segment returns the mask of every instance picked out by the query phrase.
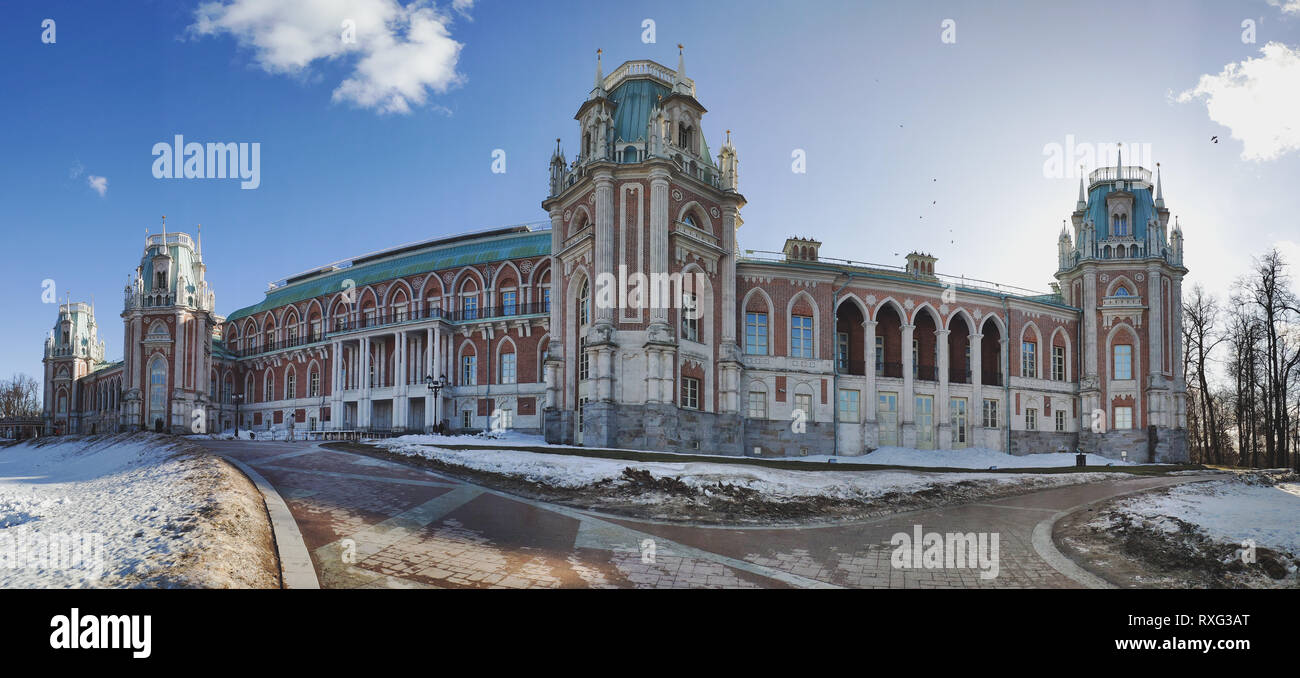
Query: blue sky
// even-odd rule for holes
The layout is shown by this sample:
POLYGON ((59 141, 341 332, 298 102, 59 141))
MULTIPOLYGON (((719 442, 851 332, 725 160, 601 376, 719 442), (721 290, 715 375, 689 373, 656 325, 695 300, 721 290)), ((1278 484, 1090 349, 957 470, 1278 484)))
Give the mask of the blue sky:
POLYGON ((704 133, 715 151, 728 128, 739 151, 741 189, 749 201, 739 237, 743 248, 777 250, 787 235, 816 236, 833 256, 896 264, 912 248, 938 255, 938 270, 1045 290, 1056 267, 1056 236, 1074 206, 1077 176, 1048 176, 1044 148, 1050 144, 1147 144, 1164 171, 1166 201, 1185 229, 1191 281, 1220 294, 1255 254, 1276 243, 1300 265, 1300 123, 1300 9, 1300 2, 1091 2, 1072 9, 1035 2, 883 3, 841 2, 459 2, 405 7, 392 0, 225 1, 221 2, 7 3, 0 12, 0 149, 0 227, 6 252, 0 373, 40 374, 41 344, 57 309, 41 302, 42 280, 54 279, 59 299, 94 300, 110 359, 121 357, 121 289, 139 260, 145 228, 193 231, 202 222, 208 274, 222 314, 260 300, 267 282, 331 261, 406 242, 490 226, 544 220, 547 161, 557 136, 572 159, 577 132, 572 117, 592 85, 595 49, 604 49, 606 73, 625 60, 651 58, 674 68, 678 42, 686 44, 686 69, 707 109, 704 133), (261 143, 261 187, 242 191, 235 180, 156 180, 151 148, 179 133, 188 140, 261 143), (363 49, 338 49, 338 14, 356 16, 363 49), (492 150, 506 151, 506 173, 492 173, 492 150), (806 151, 807 172, 790 171, 794 149, 806 151), (291 28, 310 38, 302 44, 276 42, 291 28), (40 40, 46 18, 55 20, 55 43, 40 40), (643 43, 643 20, 654 20, 656 43, 643 43), (955 43, 940 40, 947 19, 955 21, 955 43), (1255 22, 1255 43, 1243 42, 1244 20, 1255 22))

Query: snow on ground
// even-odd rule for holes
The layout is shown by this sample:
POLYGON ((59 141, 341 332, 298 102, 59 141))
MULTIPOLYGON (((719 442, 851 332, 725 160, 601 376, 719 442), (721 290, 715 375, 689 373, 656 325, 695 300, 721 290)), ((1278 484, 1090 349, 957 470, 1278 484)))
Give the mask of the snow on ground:
MULTIPOLYGON (((1074 467, 1075 453, 1046 453, 1016 456, 987 448, 976 447, 954 450, 924 450, 900 447, 882 447, 866 455, 847 456, 812 455, 804 457, 779 458, 783 460, 826 464, 832 459, 839 463, 923 467, 928 468, 945 467, 949 468, 988 469, 1074 467)), ((491 447, 495 445, 530 446, 574 450, 574 446, 547 444, 542 436, 507 430, 471 435, 441 436, 437 435, 408 435, 390 439, 405 444, 417 444, 437 446, 474 446, 491 447)), ((1134 462, 1117 460, 1093 454, 1087 454, 1088 466, 1133 466, 1134 462)), ((735 459, 734 455, 714 455, 692 452, 692 456, 714 456, 735 459)), ((634 453, 643 451, 628 450, 634 453)))
MULTIPOLYGON (((1253 539, 1256 545, 1281 550, 1300 555, 1300 482, 1291 481, 1272 484, 1252 474, 1236 474, 1231 477, 1205 482, 1178 485, 1163 493, 1147 493, 1121 502, 1115 510, 1146 518, 1170 533, 1178 530, 1177 523, 1162 518, 1173 517, 1197 525, 1217 541, 1238 544, 1247 539, 1253 539)), ((1105 527, 1108 520, 1100 517, 1091 524, 1105 527)))
POLYGON ((170 566, 183 551, 201 548, 192 542, 195 517, 211 494, 191 481, 195 457, 175 455, 167 439, 151 433, 33 441, 0 449, 0 587, 47 588, 129 586, 170 566))
MULTIPOLYGON (((883 447, 861 457, 839 457, 840 463, 858 463, 905 466, 986 469, 993 467, 1001 469, 1015 468, 1075 467, 1076 457, 1074 453, 1043 453, 1018 456, 987 448, 977 447, 953 450, 921 450, 899 447, 883 447)), ((1090 466, 1132 466, 1134 462, 1122 461, 1088 453, 1086 462, 1090 466)), ((810 460, 825 461, 829 457, 806 458, 810 460)))
POLYGON ((820 470, 789 470, 744 464, 719 464, 704 462, 641 462, 486 448, 454 450, 423 443, 425 437, 446 445, 447 437, 407 436, 374 442, 378 446, 396 453, 427 458, 470 469, 500 474, 532 482, 567 488, 577 488, 620 477, 625 468, 645 469, 656 477, 675 477, 688 485, 699 488, 721 483, 747 487, 773 499, 819 496, 850 499, 867 499, 891 492, 911 492, 929 487, 972 481, 1004 486, 1033 484, 1041 487, 1065 485, 1106 479, 1109 473, 1055 474, 932 473, 917 471, 850 471, 827 473, 820 470))

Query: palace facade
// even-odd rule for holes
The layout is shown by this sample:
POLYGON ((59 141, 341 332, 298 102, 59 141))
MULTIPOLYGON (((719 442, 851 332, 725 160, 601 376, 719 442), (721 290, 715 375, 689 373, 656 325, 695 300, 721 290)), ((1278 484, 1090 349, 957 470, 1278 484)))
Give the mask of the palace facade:
POLYGON ((107 363, 90 304, 65 303, 45 346, 45 420, 48 433, 157 429, 181 433, 247 428, 257 430, 409 432, 510 428, 541 433, 552 443, 761 456, 858 455, 885 446, 947 449, 980 446, 1021 454, 1077 449, 1140 461, 1187 459, 1181 336, 1182 231, 1170 223, 1158 172, 1120 164, 1081 177, 1076 205, 1058 238, 1058 272, 1050 294, 1018 293, 937 273, 935 258, 914 251, 898 266, 870 265, 821 255, 817 240, 792 236, 778 252, 741 251, 735 236, 742 225, 737 152, 728 134, 714 156, 703 134, 704 109, 680 60, 676 71, 650 61, 632 61, 605 76, 598 65, 592 90, 577 111, 579 152, 571 163, 556 144, 543 206, 550 222, 483 231, 392 248, 309 270, 273 283, 261 302, 220 317, 207 283, 200 239, 179 232, 150 235, 124 294, 124 360, 107 363))

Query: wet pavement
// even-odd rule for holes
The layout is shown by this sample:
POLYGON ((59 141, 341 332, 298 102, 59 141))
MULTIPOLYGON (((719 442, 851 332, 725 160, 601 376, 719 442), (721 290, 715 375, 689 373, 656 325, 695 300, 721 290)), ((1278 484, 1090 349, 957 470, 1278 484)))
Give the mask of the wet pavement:
POLYGON ((240 441, 200 441, 207 449, 243 461, 267 479, 284 500, 298 526, 323 588, 1030 588, 1079 588, 1083 586, 1058 570, 1034 549, 1033 532, 1061 511, 1126 492, 1197 479, 1193 477, 1145 477, 1051 489, 994 501, 897 514, 867 521, 821 527, 745 528, 669 524, 604 515, 504 494, 426 470, 302 442, 240 441), (940 563, 938 567, 893 567, 891 538, 897 533, 914 534, 916 524, 926 533, 997 533, 999 545, 997 575, 975 563, 940 563))

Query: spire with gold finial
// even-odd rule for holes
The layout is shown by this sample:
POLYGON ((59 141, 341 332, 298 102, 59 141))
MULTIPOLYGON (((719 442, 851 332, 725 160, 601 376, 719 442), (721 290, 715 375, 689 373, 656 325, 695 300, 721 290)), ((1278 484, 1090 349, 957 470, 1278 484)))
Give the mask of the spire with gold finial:
POLYGON ((594 83, 589 99, 595 99, 604 97, 608 94, 604 88, 604 81, 601 55, 604 50, 597 48, 597 60, 594 83))
POLYGON ((1079 191, 1076 206, 1076 210, 1084 210, 1087 204, 1086 201, 1085 176, 1084 169, 1084 165, 1080 164, 1079 169, 1080 173, 1079 180, 1079 191))
POLYGON ((678 92, 686 94, 690 94, 686 85, 685 81, 684 48, 682 44, 678 42, 677 46, 679 50, 679 57, 677 69, 674 76, 674 92, 678 92))

